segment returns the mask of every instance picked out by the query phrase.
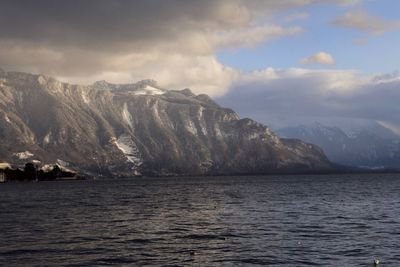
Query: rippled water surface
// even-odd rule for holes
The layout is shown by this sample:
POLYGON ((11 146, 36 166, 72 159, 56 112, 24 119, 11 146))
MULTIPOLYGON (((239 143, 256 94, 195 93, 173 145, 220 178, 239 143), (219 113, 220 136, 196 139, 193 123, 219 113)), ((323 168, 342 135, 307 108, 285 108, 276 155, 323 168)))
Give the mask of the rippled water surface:
POLYGON ((373 266, 373 258, 379 258, 384 266, 400 266, 400 174, 372 175, 229 177, 197 178, 147 178, 120 180, 74 181, 0 184, 0 264, 7 266, 63 266, 140 265, 195 266, 269 265, 284 266, 373 266))

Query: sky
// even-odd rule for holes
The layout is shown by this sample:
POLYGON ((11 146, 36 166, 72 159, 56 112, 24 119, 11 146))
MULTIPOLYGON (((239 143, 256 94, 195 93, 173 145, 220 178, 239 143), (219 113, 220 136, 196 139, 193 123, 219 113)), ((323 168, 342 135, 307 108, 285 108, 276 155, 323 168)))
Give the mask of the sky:
POLYGON ((199 1, 171 0, 84 0, 63 1, 59 0, 1 0, 0 5, 0 67, 8 71, 22 71, 50 75, 67 82, 89 84, 101 79, 116 83, 126 83, 146 79, 154 79, 163 87, 173 89, 191 88, 195 93, 205 93, 215 98, 221 105, 233 108, 243 117, 250 117, 275 127, 315 120, 324 121, 331 119, 375 121, 392 128, 400 133, 400 108, 397 102, 400 98, 400 1, 390 0, 206 0, 199 1))

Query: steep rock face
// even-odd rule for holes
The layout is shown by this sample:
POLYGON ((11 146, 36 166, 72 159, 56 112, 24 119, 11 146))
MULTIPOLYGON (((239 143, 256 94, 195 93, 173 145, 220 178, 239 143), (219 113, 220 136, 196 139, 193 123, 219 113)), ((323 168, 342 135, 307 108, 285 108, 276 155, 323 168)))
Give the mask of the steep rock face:
POLYGON ((111 84, 104 81, 97 82, 90 86, 73 85, 60 82, 50 77, 13 72, 0 72, 0 137, 3 141, 0 145, 0 160, 17 163, 28 160, 36 160, 46 163, 58 162, 69 167, 91 172, 118 175, 185 175, 243 173, 264 173, 286 171, 310 171, 329 170, 331 165, 319 148, 296 140, 281 140, 265 126, 248 119, 240 119, 234 111, 218 106, 212 99, 205 95, 195 95, 188 88, 180 91, 160 88, 155 81, 147 80, 134 84, 111 84))

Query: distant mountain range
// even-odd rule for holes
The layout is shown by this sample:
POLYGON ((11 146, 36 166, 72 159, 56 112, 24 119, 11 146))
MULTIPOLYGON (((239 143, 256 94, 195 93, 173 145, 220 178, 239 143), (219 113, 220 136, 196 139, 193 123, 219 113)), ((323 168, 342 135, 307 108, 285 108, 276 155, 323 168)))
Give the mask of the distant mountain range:
POLYGON ((87 86, 64 83, 50 77, 25 73, 0 71, 0 161, 19 164, 29 161, 38 164, 57 163, 62 166, 89 173, 119 176, 146 175, 193 175, 216 174, 241 174, 322 171, 332 170, 332 165, 319 147, 298 140, 278 138, 269 128, 250 119, 240 119, 236 113, 230 109, 221 107, 206 95, 195 95, 189 89, 179 90, 167 90, 158 86, 155 81, 146 80, 133 84, 113 84, 102 81, 87 86))
POLYGON ((277 130, 277 134, 282 137, 289 138, 295 138, 318 145, 323 149, 327 156, 331 161, 345 165, 372 168, 372 169, 385 167, 400 168, 400 137, 389 129, 377 123, 372 123, 361 126, 355 126, 350 129, 342 129, 338 127, 327 126, 319 123, 297 126, 295 127, 288 127, 277 130))

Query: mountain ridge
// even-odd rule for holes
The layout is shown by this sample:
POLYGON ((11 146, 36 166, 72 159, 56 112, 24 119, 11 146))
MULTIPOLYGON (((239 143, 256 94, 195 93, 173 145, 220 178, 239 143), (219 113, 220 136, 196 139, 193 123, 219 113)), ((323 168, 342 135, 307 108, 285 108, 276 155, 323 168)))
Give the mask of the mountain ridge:
POLYGON ((329 159, 333 162, 346 165, 351 166, 375 169, 378 168, 400 168, 400 137, 388 129, 382 126, 377 123, 373 123, 345 130, 337 126, 329 126, 319 123, 314 124, 304 125, 283 128, 276 131, 281 137, 296 138, 304 141, 316 144, 323 149, 329 159))
POLYGON ((32 155, 25 159, 40 161, 44 164, 58 161, 69 167, 91 173, 118 176, 145 175, 200 175, 283 172, 294 171, 322 171, 331 170, 332 166, 323 153, 318 147, 298 141, 281 140, 267 127, 250 119, 242 119, 231 109, 221 107, 207 95, 196 95, 188 89, 178 90, 169 90, 159 87, 153 80, 146 80, 133 84, 113 84, 103 81, 88 85, 77 85, 61 82, 49 76, 24 73, 2 71, 0 75, 0 136, 4 141, 0 146, 0 160, 15 163, 21 162, 16 153, 26 152, 25 155, 32 155))

